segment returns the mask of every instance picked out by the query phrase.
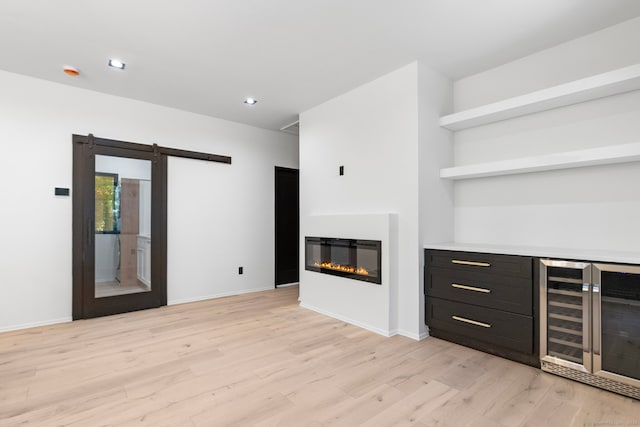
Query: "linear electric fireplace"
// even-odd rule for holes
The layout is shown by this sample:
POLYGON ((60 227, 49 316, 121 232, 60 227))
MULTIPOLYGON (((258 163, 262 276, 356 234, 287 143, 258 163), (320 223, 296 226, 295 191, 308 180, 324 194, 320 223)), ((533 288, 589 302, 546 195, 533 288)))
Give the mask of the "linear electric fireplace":
POLYGON ((311 271, 379 284, 381 284, 381 241, 316 237, 305 237, 305 269, 311 271))

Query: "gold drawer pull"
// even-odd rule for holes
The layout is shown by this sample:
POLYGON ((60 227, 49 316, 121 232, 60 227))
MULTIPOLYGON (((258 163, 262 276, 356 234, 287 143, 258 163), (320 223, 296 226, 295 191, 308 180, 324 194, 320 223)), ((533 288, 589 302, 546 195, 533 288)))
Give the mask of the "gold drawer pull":
POLYGON ((478 262, 459 260, 455 260, 450 261, 454 264, 466 265, 473 266, 485 267, 489 267, 492 265, 489 263, 482 262, 478 262))
POLYGON ((475 287, 464 285, 452 283, 451 286, 458 289, 468 290, 471 291, 485 293, 491 293, 490 289, 475 287))
POLYGON ((454 320, 479 326, 486 328, 490 328, 492 324, 489 324, 477 321, 472 320, 457 316, 451 316, 454 320))

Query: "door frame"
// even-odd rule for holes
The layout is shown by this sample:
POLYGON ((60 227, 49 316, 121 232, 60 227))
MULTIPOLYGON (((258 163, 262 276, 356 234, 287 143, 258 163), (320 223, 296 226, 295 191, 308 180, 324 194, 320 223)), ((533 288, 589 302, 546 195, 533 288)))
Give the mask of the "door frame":
POLYGON ((73 281, 72 314, 73 320, 100 316, 157 307, 167 305, 167 155, 161 153, 156 145, 148 145, 98 138, 90 136, 73 135, 73 281), (121 295, 102 298, 97 302, 94 296, 95 278, 95 180, 89 178, 95 176, 95 155, 110 155, 122 157, 143 159, 152 161, 151 260, 151 291, 125 295, 121 295))
POLYGON ((275 166, 274 171, 274 287, 276 288, 288 285, 293 282, 278 283, 279 276, 278 273, 278 219, 279 209, 277 197, 278 185, 278 173, 287 173, 296 175, 298 179, 298 205, 297 240, 298 261, 297 263, 298 277, 298 281, 299 283, 300 265, 300 231, 299 198, 299 169, 277 166, 275 166))

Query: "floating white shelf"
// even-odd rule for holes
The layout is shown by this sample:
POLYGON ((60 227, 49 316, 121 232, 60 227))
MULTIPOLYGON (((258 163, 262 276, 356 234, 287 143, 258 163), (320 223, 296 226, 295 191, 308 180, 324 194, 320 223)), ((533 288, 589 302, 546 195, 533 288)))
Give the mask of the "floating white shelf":
POLYGON ((640 64, 634 65, 589 77, 489 104, 440 117, 440 126, 456 131, 499 121, 524 115, 543 111, 640 89, 640 64))
POLYGON ((446 168, 440 170, 440 178, 456 180, 516 174, 582 167, 640 161, 640 143, 627 144, 565 152, 500 161, 446 168))

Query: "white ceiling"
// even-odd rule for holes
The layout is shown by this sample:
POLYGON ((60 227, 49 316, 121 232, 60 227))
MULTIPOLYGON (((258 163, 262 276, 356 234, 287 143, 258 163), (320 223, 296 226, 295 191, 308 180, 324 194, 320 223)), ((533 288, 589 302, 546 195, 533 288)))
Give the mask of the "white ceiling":
POLYGON ((299 113, 418 59, 456 79, 484 70, 640 15, 640 1, 634 0, 106 0, 0 0, 0 69, 93 90, 141 100, 270 129, 277 129, 296 120, 299 113), (107 68, 109 57, 121 58, 127 65, 124 72, 107 68), (69 77, 62 72, 62 65, 74 65, 82 74, 78 77, 69 77), (248 95, 260 101, 251 108, 242 102, 248 95))

